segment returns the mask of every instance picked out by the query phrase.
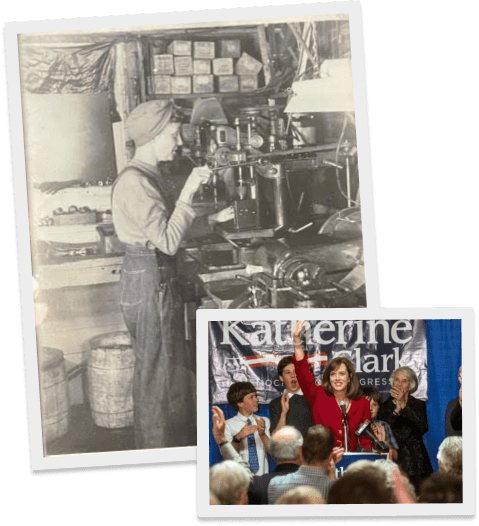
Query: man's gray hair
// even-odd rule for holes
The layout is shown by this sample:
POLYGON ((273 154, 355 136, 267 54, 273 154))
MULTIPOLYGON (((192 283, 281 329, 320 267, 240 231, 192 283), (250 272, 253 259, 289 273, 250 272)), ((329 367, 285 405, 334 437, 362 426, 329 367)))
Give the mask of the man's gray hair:
POLYGON ((230 460, 225 460, 211 467, 209 472, 210 478, 210 490, 217 498, 221 505, 235 505, 239 503, 243 491, 248 489, 251 479, 251 473, 246 470, 242 465, 230 460))
POLYGON ((409 382, 409 394, 413 393, 417 390, 418 386, 418 381, 417 376, 413 369, 407 366, 402 366, 393 371, 390 377, 390 384, 393 386, 396 375, 399 371, 403 373, 409 382))
POLYGON ((284 426, 276 432, 275 432, 270 442, 270 452, 276 462, 295 461, 299 459, 299 449, 303 442, 303 438, 300 432, 295 428, 291 426, 284 426))
POLYGON ((462 453, 462 437, 455 436, 451 436, 444 439, 440 445, 438 450, 437 459, 442 463, 442 471, 448 474, 460 477, 462 478, 462 468, 463 464, 462 453))

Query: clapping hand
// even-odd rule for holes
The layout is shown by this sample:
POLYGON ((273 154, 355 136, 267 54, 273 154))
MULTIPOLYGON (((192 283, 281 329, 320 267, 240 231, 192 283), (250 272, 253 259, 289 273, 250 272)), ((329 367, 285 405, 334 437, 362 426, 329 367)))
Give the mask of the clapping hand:
POLYGON ((281 398, 282 413, 287 414, 289 410, 290 405, 288 393, 288 390, 285 390, 281 398))
POLYGON ((406 391, 396 387, 392 387, 390 391, 390 393, 394 400, 396 404, 396 410, 399 411, 406 406, 406 391))
POLYGON ((225 439, 225 435, 224 433, 226 425, 226 422, 223 411, 217 406, 212 406, 213 419, 212 417, 213 425, 212 431, 214 437, 217 444, 221 444, 225 439))
POLYGON ((259 426, 257 425, 250 425, 246 424, 240 431, 240 432, 236 434, 236 438, 241 440, 245 437, 255 433, 258 430, 259 426))
POLYGON ((257 428, 260 437, 264 435, 266 427, 265 422, 263 418, 256 418, 257 428))
POLYGON ((375 436, 379 441, 384 442, 386 441, 385 430, 384 426, 377 422, 371 426, 372 431, 375 436))

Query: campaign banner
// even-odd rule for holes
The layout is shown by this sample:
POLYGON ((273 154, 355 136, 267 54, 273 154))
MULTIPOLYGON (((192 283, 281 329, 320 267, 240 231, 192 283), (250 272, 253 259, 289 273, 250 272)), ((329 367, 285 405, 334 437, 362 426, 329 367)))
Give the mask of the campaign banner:
MULTIPOLYGON (((380 392, 384 401, 389 397, 390 375, 397 367, 410 366, 418 376, 418 388, 414 395, 418 399, 427 400, 427 345, 425 320, 397 320, 326 320, 306 321, 306 329, 303 333, 303 346, 317 383, 320 386, 323 372, 328 361, 339 356, 345 356, 351 360, 362 386, 373 386, 380 392)), ((283 388, 277 374, 277 364, 283 357, 293 355, 292 330, 297 320, 248 321, 209 321, 209 404, 227 404, 227 391, 232 383, 240 381, 250 381, 256 388, 260 403, 267 403, 281 395, 283 388)))

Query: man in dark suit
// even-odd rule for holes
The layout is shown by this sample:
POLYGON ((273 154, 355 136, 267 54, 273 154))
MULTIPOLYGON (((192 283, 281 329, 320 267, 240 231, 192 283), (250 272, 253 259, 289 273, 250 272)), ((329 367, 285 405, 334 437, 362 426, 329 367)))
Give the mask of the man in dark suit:
POLYGON ((272 434, 276 431, 280 430, 285 425, 292 426, 299 430, 302 435, 312 426, 314 425, 309 404, 303 394, 296 378, 294 361, 291 355, 281 359, 278 365, 278 377, 285 387, 283 394, 270 402, 270 427, 272 434))

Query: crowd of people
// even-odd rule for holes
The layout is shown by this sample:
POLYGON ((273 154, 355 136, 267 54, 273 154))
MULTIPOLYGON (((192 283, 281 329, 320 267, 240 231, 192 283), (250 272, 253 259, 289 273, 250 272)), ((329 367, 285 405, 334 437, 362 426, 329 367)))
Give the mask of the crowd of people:
POLYGON ((228 394, 228 402, 239 413, 228 421, 219 407, 213 406, 213 435, 224 460, 210 468, 210 504, 273 504, 456 503, 462 502, 462 373, 459 369, 460 396, 449 404, 445 417, 446 437, 440 445, 437 455, 439 471, 435 474, 422 436, 428 431, 426 403, 412 396, 418 386, 417 376, 411 368, 403 366, 392 372, 390 395, 383 404, 380 392, 373 388, 361 388, 352 363, 345 357, 333 358, 327 365, 322 377, 321 385, 317 385, 307 362, 300 337, 305 325, 301 320, 293 329, 294 355, 283 358, 278 365, 278 375, 285 387, 284 393, 270 403, 270 418, 256 416, 259 406, 255 387, 250 382, 237 382, 231 385, 228 394), (388 452, 374 460, 358 460, 349 465, 339 478, 336 466, 347 452, 388 452), (268 452, 277 464, 274 471, 269 473, 268 452))

